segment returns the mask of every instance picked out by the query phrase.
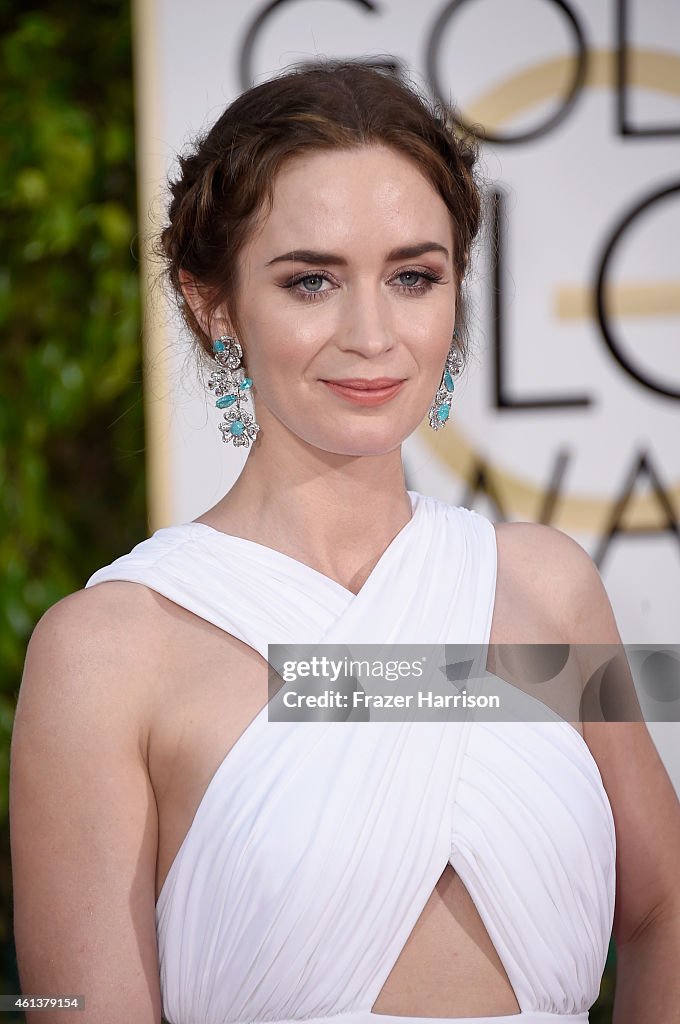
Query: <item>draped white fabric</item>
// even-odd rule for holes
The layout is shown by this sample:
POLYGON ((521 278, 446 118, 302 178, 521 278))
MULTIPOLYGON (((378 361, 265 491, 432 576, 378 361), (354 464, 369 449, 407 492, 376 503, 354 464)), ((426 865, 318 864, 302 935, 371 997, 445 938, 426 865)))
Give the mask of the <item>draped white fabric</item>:
MULTIPOLYGON (((505 968, 522 1012, 508 1016, 454 1018, 460 1024, 562 1024, 585 1021, 598 994, 613 921, 616 847, 613 817, 597 766, 584 740, 568 722, 555 721, 339 722, 268 722, 266 706, 243 732, 213 775, 159 895, 156 911, 164 1015, 171 1024, 238 1024, 339 1018, 339 1024, 450 1024, 454 1019, 392 1017, 370 1011, 447 863, 464 882, 505 968)), ((381 643, 488 644, 495 596, 496 547, 494 526, 479 513, 410 491, 414 516, 392 541, 358 595, 290 556, 195 522, 164 528, 89 578, 87 587, 116 578, 142 583, 242 640, 267 659, 267 644, 381 643)))

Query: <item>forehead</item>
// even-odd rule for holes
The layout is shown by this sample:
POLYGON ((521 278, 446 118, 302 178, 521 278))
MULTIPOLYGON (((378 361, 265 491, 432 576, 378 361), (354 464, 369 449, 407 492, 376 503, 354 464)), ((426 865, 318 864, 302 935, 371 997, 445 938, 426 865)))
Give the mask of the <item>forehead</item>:
POLYGON ((278 173, 274 183, 272 209, 253 242, 254 251, 260 252, 291 243, 322 248, 359 246, 365 251, 375 243, 380 250, 426 237, 450 246, 451 226, 449 212, 441 196, 411 158, 396 150, 383 146, 367 146, 348 150, 313 151, 288 159, 278 173))

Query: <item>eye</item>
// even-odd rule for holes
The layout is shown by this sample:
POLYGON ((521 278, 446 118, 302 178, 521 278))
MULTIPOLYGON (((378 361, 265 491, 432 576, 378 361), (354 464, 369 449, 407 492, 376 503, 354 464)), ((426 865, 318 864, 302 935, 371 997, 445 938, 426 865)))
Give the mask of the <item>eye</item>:
POLYGON ((314 292, 320 291, 322 283, 327 279, 318 274, 311 274, 301 279, 298 283, 310 286, 303 289, 314 292))
MULTIPOLYGON (((335 283, 324 271, 302 273, 281 286, 289 290, 303 301, 319 301, 326 294, 333 289, 322 289, 323 282, 335 283)), ((411 296, 424 294, 430 291, 433 285, 441 283, 443 279, 442 275, 430 270, 408 269, 399 272, 394 280, 398 282, 394 287, 399 291, 411 296), (410 279, 403 283, 400 279, 410 279)))
POLYGON ((332 283, 330 278, 326 274, 319 272, 307 273, 298 276, 285 283, 283 287, 290 290, 304 301, 315 301, 318 296, 323 294, 330 289, 322 290, 322 285, 324 281, 328 281, 332 283), (309 283, 312 287, 300 287, 309 283))
POLYGON ((397 276, 397 279, 411 278, 422 279, 418 282, 412 283, 408 282, 397 285, 397 288, 407 294, 421 294, 430 291, 433 285, 441 283, 443 279, 442 275, 432 271, 418 270, 417 269, 400 271, 397 276))

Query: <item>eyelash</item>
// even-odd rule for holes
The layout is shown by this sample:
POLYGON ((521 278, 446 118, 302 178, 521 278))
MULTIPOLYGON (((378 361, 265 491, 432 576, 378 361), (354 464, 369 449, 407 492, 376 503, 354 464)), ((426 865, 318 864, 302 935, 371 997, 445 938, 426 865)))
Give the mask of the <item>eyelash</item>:
MULTIPOLYGON (((442 283, 443 276, 434 272, 410 269, 399 272, 397 278, 406 274, 416 275, 425 279, 428 283, 415 286, 399 285, 397 289, 409 294, 422 294, 429 291, 434 284, 442 283)), ((332 282, 330 277, 323 272, 308 272, 290 280, 283 287, 291 290, 308 278, 319 278, 332 282)), ((303 290, 295 293, 304 301, 317 301, 327 292, 311 292, 303 290)))

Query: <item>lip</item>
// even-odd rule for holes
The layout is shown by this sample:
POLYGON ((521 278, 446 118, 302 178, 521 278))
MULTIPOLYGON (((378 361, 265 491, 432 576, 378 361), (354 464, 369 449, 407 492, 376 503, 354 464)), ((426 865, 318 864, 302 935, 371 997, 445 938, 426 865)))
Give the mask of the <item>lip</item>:
POLYGON ((321 381, 331 391, 339 397, 359 405, 372 407, 384 404, 392 399, 401 389, 406 380, 383 378, 377 378, 373 380, 354 379, 350 382, 346 381, 325 380, 321 381))
POLYGON ((362 390, 371 390, 382 389, 393 386, 402 382, 402 379, 396 378, 379 377, 373 379, 359 378, 355 378, 324 380, 324 383, 331 383, 346 387, 350 387, 362 390))

